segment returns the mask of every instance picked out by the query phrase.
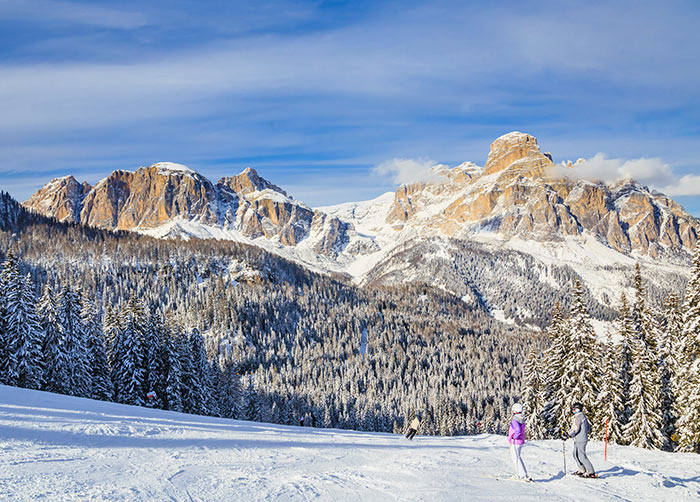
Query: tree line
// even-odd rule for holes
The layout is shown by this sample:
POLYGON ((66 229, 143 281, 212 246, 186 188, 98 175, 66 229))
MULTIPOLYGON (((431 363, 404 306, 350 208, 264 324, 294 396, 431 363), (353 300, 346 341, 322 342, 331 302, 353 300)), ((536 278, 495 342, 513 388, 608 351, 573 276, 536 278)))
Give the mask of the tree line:
POLYGON ((638 265, 634 278, 634 298, 621 297, 617 320, 605 339, 597 340, 585 305, 580 285, 576 286, 572 308, 566 316, 557 308, 547 332, 549 345, 542 353, 530 352, 525 369, 526 385, 524 400, 530 417, 528 427, 533 438, 557 438, 569 425, 571 405, 581 401, 592 425, 594 438, 603 439, 606 434, 611 442, 649 448, 700 453, 700 320, 700 246, 694 250, 691 276, 682 301, 674 294, 669 295, 662 310, 650 307, 643 285, 641 271, 638 265))

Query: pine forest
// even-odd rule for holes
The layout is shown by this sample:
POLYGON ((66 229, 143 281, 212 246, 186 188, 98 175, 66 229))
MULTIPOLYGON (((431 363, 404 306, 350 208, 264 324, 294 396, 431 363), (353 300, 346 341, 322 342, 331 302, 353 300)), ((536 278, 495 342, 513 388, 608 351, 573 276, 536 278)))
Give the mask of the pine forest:
POLYGON ((506 431, 512 403, 523 401, 532 438, 557 438, 567 426, 572 402, 581 401, 598 437, 626 445, 700 452, 700 252, 694 251, 692 276, 684 291, 669 295, 662 310, 648 299, 640 267, 633 278, 636 294, 608 307, 616 313, 614 328, 607 338, 596 337, 584 287, 573 283, 565 311, 557 306, 545 331, 496 321, 481 304, 469 304, 449 293, 424 284, 360 287, 339 276, 317 274, 258 248, 230 242, 165 240, 62 223, 27 212, 5 195, 0 199, 0 293, 0 383, 83 397, 192 413, 295 425, 305 416, 320 426, 370 431, 401 432, 416 412, 423 416, 423 433, 443 436, 506 431))

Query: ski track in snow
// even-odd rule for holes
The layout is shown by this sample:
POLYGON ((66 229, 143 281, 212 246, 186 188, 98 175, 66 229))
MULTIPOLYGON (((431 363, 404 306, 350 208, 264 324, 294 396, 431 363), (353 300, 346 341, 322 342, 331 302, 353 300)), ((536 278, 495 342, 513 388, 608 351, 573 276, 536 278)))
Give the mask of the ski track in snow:
MULTIPOLYGON (((700 496, 700 455, 667 453, 610 445, 608 462, 603 462, 603 445, 598 442, 589 443, 589 455, 602 478, 592 481, 562 474, 562 441, 527 442, 522 455, 534 483, 513 482, 505 437, 493 435, 443 438, 419 436, 411 443, 399 435, 296 427, 212 418, 127 406, 22 389, 0 386, 0 501, 238 501, 513 501, 619 501, 698 500, 700 496)), ((571 471, 574 463, 567 444, 567 465, 571 471)))

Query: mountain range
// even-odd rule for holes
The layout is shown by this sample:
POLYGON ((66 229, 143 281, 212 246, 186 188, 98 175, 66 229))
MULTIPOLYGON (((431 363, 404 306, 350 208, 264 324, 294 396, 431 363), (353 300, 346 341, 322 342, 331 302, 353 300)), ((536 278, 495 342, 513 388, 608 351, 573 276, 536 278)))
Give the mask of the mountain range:
POLYGON ((360 284, 388 284, 412 281, 438 286, 471 302, 481 303, 499 318, 536 324, 554 300, 561 300, 575 279, 581 279, 590 292, 592 312, 600 318, 610 318, 610 307, 630 286, 630 270, 637 262, 643 266, 651 293, 679 290, 687 278, 690 250, 697 244, 700 222, 673 200, 630 179, 606 182, 585 179, 585 163, 568 163, 557 166, 533 136, 515 131, 495 139, 483 168, 469 161, 452 168, 442 165, 433 167, 431 181, 404 185, 373 200, 313 208, 297 200, 250 168, 235 176, 221 178, 215 184, 197 172, 179 164, 164 162, 130 171, 117 170, 93 186, 69 176, 52 180, 22 204, 29 210, 64 221, 108 229, 134 231, 161 238, 215 238, 250 243, 303 264, 316 271, 345 274, 360 284))

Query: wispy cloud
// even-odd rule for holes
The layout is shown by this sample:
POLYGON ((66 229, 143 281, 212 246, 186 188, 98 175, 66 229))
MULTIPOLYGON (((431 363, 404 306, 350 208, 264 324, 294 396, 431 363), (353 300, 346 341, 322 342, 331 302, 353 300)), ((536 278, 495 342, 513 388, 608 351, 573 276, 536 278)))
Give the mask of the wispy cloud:
MULTIPOLYGON (((235 1, 215 12, 186 4, 121 2, 117 9, 93 2, 0 0, 0 23, 21 31, 0 36, 4 48, 0 64, 0 181, 37 166, 34 176, 68 166, 71 172, 131 166, 167 158, 206 170, 192 161, 247 156, 288 155, 287 165, 297 167, 304 155, 315 161, 342 158, 367 170, 387 158, 414 164, 412 168, 386 165, 384 178, 400 183, 422 178, 424 156, 444 162, 484 161, 490 140, 510 130, 522 130, 536 135, 557 156, 591 156, 599 149, 628 157, 663 158, 678 180, 698 169, 700 96, 695 87, 700 78, 699 8, 692 2, 667 2, 657 5, 598 2, 595 7, 569 2, 532 1, 525 13, 517 2, 359 2, 351 7, 305 0, 268 0, 240 9, 235 1), (92 50, 76 49, 92 43, 92 50)), ((641 172, 643 168, 601 163, 601 169, 641 172)))
POLYGON ((150 24, 142 13, 123 10, 91 4, 56 0, 3 0, 0 4, 0 19, 11 20, 19 20, 32 23, 43 24, 50 22, 60 22, 87 25, 106 28, 121 29, 133 29, 142 27, 150 24))
POLYGON ((570 179, 581 179, 606 182, 613 182, 628 179, 632 179, 640 183, 672 196, 681 195, 700 195, 700 175, 689 174, 681 175, 675 172, 670 165, 659 158, 641 158, 633 159, 609 158, 603 153, 598 153, 594 157, 580 161, 571 167, 558 165, 551 169, 548 175, 566 177, 570 179))
POLYGON ((370 171, 373 175, 390 177, 395 184, 405 184, 425 182, 438 182, 445 179, 438 171, 446 166, 437 163, 432 160, 423 158, 419 159, 401 158, 396 158, 383 162, 375 167, 370 171))

